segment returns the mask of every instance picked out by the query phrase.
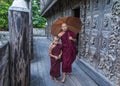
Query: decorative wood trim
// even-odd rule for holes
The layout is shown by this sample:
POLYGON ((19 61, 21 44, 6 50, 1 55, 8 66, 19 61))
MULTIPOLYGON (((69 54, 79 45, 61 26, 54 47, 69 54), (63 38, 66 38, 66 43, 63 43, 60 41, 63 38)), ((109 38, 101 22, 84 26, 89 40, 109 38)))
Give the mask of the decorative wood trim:
POLYGON ((41 16, 45 16, 44 15, 55 3, 59 0, 54 0, 50 2, 44 7, 44 8, 41 13, 41 16))
POLYGON ((112 83, 110 83, 107 79, 106 80, 104 76, 100 75, 97 71, 93 69, 88 65, 81 59, 77 59, 76 62, 85 73, 89 76, 91 77, 89 78, 91 78, 100 86, 113 86, 112 83))

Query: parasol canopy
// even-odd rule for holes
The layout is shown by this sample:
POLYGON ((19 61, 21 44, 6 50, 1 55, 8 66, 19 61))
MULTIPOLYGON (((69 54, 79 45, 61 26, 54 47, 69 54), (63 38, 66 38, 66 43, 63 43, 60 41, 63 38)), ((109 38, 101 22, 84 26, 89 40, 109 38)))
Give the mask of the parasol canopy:
POLYGON ((62 23, 66 23, 68 27, 68 29, 72 31, 76 34, 80 32, 82 27, 82 23, 80 19, 76 17, 70 16, 66 17, 59 18, 54 22, 53 23, 51 26, 51 33, 52 35, 56 35, 61 31, 61 27, 62 23))

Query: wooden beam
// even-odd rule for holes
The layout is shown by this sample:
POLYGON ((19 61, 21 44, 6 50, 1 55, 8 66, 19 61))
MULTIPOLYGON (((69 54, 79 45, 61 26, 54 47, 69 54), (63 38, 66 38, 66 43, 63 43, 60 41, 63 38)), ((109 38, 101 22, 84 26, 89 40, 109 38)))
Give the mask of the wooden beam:
POLYGON ((44 15, 55 3, 59 0, 53 0, 52 2, 52 0, 49 2, 48 3, 44 8, 41 13, 41 16, 45 16, 44 15))

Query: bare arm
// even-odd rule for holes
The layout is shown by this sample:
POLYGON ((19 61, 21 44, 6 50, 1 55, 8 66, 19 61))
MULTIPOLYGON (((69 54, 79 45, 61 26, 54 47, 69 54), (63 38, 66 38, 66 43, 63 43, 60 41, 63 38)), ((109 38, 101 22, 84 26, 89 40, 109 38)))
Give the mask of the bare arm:
POLYGON ((70 36, 69 39, 74 42, 76 42, 76 39, 70 36))
POLYGON ((60 32, 58 35, 58 37, 60 37, 66 32, 60 32))

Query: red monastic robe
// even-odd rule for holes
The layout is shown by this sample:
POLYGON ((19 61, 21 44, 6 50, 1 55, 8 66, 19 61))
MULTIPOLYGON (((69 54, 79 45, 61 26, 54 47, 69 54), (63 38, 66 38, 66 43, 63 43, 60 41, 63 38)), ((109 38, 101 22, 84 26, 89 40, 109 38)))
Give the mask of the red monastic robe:
POLYGON ((76 49, 76 43, 70 40, 69 39, 70 35, 71 36, 76 39, 76 34, 75 34, 71 31, 70 30, 66 31, 61 37, 62 45, 62 72, 64 72, 68 73, 72 72, 72 64, 74 61, 76 57, 77 52, 76 49))
MULTIPOLYGON (((61 60, 59 59, 60 60, 56 60, 52 57, 50 57, 51 62, 50 75, 57 78, 58 77, 60 76, 60 64, 61 60)), ((61 44, 57 44, 52 50, 52 54, 56 56, 58 56, 60 53, 62 49, 62 45, 61 44)))

